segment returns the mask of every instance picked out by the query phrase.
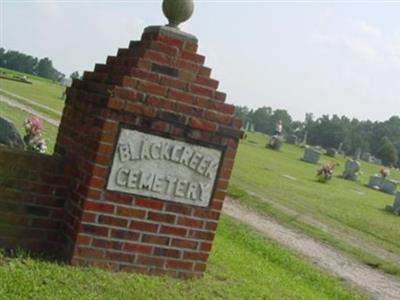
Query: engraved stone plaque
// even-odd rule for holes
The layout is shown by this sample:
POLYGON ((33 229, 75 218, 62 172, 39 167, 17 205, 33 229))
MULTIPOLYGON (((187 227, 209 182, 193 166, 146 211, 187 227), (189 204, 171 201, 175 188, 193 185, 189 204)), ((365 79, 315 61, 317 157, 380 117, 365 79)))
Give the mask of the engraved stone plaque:
POLYGON ((107 190, 122 192, 137 195, 204 207, 208 206, 211 199, 214 185, 221 158, 221 151, 140 132, 126 129, 122 129, 116 147, 111 170, 107 185, 107 190))

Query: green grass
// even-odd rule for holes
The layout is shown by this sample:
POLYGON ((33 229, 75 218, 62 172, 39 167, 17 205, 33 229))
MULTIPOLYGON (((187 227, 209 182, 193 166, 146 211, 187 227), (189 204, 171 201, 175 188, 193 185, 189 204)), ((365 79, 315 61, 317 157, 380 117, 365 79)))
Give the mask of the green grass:
MULTIPOLYGON (((360 240, 364 241, 393 253, 400 255, 400 218, 385 211, 383 207, 394 202, 394 197, 371 189, 365 186, 368 181, 369 175, 379 172, 380 166, 362 162, 362 167, 363 174, 360 182, 352 182, 336 177, 326 184, 317 181, 315 176, 318 166, 301 161, 304 150, 297 146, 285 144, 280 152, 265 148, 267 137, 258 133, 248 135, 248 139, 241 142, 228 192, 233 196, 239 198, 244 203, 260 211, 273 216, 286 224, 302 229, 308 233, 350 253, 365 263, 380 268, 389 273, 400 275, 400 262, 379 258, 354 244, 347 243, 339 236, 335 236, 329 231, 304 221, 304 216, 334 229, 341 230, 360 240), (284 178, 288 175, 293 179, 284 178)), ((335 172, 337 176, 343 171, 345 160, 342 156, 335 159, 340 165, 335 172)), ((398 171, 392 171, 391 177, 399 180, 400 176, 398 171)), ((330 157, 322 156, 321 162, 326 163, 332 161, 330 157)))
MULTIPOLYGON (((64 100, 60 99, 65 88, 59 84, 43 78, 19 72, 13 71, 8 69, 0 68, 0 72, 5 72, 8 76, 21 75, 19 76, 25 75, 33 84, 28 84, 4 79, 0 79, 0 89, 18 95, 19 97, 12 97, 14 99, 23 103, 23 104, 27 104, 27 102, 20 98, 23 97, 50 108, 61 112, 64 106, 64 100)), ((32 105, 32 108, 39 110, 49 115, 49 116, 57 119, 59 116, 51 111, 45 110, 38 106, 32 105)))
MULTIPOLYGON (((19 109, 10 106, 1 102, 0 103, 0 116, 5 118, 13 122, 20 133, 22 138, 25 134, 23 126, 24 121, 30 114, 27 113, 19 109)), ((46 139, 48 148, 47 151, 48 155, 53 153, 58 130, 58 128, 44 121, 43 137, 46 139)))
POLYGON ((0 258, 0 299, 44 299, 182 299, 305 299, 309 300, 336 299, 364 299, 364 297, 349 290, 339 280, 328 276, 315 269, 315 267, 287 251, 274 242, 266 240, 244 226, 234 223, 229 217, 222 217, 207 271, 204 277, 200 279, 182 281, 164 277, 150 277, 136 274, 116 273, 90 268, 78 268, 56 264, 24 257, 10 259, 0 258))

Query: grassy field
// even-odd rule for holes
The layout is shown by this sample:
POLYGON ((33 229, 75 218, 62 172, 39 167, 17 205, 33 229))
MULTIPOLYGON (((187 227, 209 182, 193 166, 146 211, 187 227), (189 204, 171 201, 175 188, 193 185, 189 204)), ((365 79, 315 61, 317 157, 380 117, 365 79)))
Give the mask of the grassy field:
MULTIPOLYGON (((12 107, 0 102, 0 116, 5 118, 13 122, 20 133, 22 138, 25 134, 23 127, 24 120, 29 116, 29 114, 21 110, 12 107)), ((52 154, 54 149, 55 141, 57 136, 58 128, 44 121, 44 128, 43 135, 47 142, 48 147, 47 152, 48 154, 52 154)))
MULTIPOLYGON (((11 97, 12 98, 24 104, 31 105, 34 109, 44 113, 55 119, 59 119, 61 117, 53 111, 44 109, 41 105, 46 106, 55 111, 61 112, 65 102, 60 98, 65 88, 59 84, 55 83, 50 80, 35 76, 13 71, 8 69, 0 68, 0 73, 4 72, 6 75, 11 76, 17 75, 21 76, 25 75, 33 84, 28 84, 4 79, 0 79, 0 89, 9 93, 18 95, 20 97, 11 97), (23 98, 28 99, 40 105, 36 105, 31 103, 27 103, 23 98)), ((0 93, 10 96, 10 94, 6 94, 0 90, 0 93)))
POLYGON ((220 224, 207 272, 203 278, 194 280, 181 281, 163 277, 151 277, 135 274, 115 273, 89 268, 77 268, 50 263, 25 257, 10 259, 0 257, 0 299, 30 299, 34 300, 57 299, 162 299, 291 299, 321 300, 326 299, 364 299, 362 296, 344 287, 340 281, 332 278, 316 270, 314 266, 305 262, 273 242, 262 238, 244 226, 235 223, 227 217, 223 217, 220 224))
MULTIPOLYGON (((400 262, 387 259, 380 259, 356 244, 350 244, 344 241, 340 236, 331 233, 335 231, 345 232, 357 240, 364 241, 379 248, 385 249, 389 252, 400 255, 400 218, 385 211, 383 207, 394 202, 394 197, 371 189, 365 186, 368 181, 369 175, 379 172, 379 166, 363 162, 361 167, 363 172, 360 182, 347 181, 337 177, 333 178, 329 183, 321 183, 317 181, 315 176, 318 166, 301 161, 304 150, 297 146, 285 144, 280 152, 265 148, 267 137, 262 133, 249 134, 247 139, 241 142, 234 169, 229 191, 232 196, 240 198, 242 202, 280 220, 286 224, 299 228, 314 236, 346 251, 368 264, 393 274, 400 275, 400 262), (312 220, 314 225, 304 221, 305 217, 312 220)), ((336 171, 336 175, 340 175, 344 168, 345 158, 339 157, 334 159, 340 164, 336 171)), ((398 171, 392 171, 391 177, 399 180, 400 176, 398 171)), ((322 156, 321 162, 326 163, 332 161, 330 157, 322 156)))

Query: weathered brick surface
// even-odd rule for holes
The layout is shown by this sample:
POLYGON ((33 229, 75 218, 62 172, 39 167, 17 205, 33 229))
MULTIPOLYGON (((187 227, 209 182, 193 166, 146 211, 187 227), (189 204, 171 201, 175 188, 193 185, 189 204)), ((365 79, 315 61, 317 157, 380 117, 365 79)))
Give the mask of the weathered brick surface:
POLYGON ((37 252, 51 252, 56 255, 59 250, 62 240, 61 232, 63 223, 66 189, 64 185, 63 170, 63 161, 48 156, 15 150, 0 146, 0 247, 7 248, 13 248, 22 247, 37 252))
POLYGON ((216 90, 219 82, 211 78, 211 69, 204 66, 205 57, 197 53, 198 44, 154 32, 143 34, 141 41, 130 42, 129 48, 119 50, 117 56, 108 56, 106 64, 97 64, 93 72, 85 72, 83 80, 75 80, 68 90, 66 104, 57 141, 56 153, 64 157, 66 164, 66 177, 70 179, 68 185, 70 194, 65 207, 65 233, 70 262, 79 265, 92 265, 114 270, 133 271, 151 274, 164 274, 185 278, 200 276, 204 272, 214 238, 241 131, 237 128, 240 123, 233 115, 234 106, 224 103, 226 95, 216 90), (105 187, 119 131, 122 126, 149 133, 221 150, 223 155, 213 197, 209 206, 205 208, 107 191, 105 187))

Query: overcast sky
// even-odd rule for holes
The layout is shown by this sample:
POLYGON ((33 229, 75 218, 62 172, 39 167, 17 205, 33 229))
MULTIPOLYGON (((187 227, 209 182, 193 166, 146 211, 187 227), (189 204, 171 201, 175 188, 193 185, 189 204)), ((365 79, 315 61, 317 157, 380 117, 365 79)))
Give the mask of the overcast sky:
MULTIPOLYGON (((199 37, 199 52, 206 56, 206 65, 213 69, 212 77, 220 81, 220 89, 228 94, 228 102, 253 108, 264 106, 285 109, 296 119, 303 120, 306 112, 312 112, 316 116, 338 114, 361 119, 384 120, 391 116, 400 114, 400 1, 246 1, 198 0, 192 19, 183 25, 183 29, 199 37)), ((50 1, 0 0, 1 17, 0 46, 9 49, 17 50, 34 56, 51 58, 56 68, 67 75, 76 70, 92 70, 96 63, 103 63, 108 55, 115 55, 118 48, 127 47, 130 40, 138 40, 145 26, 167 23, 161 12, 161 0, 91 1, 50 1)))

